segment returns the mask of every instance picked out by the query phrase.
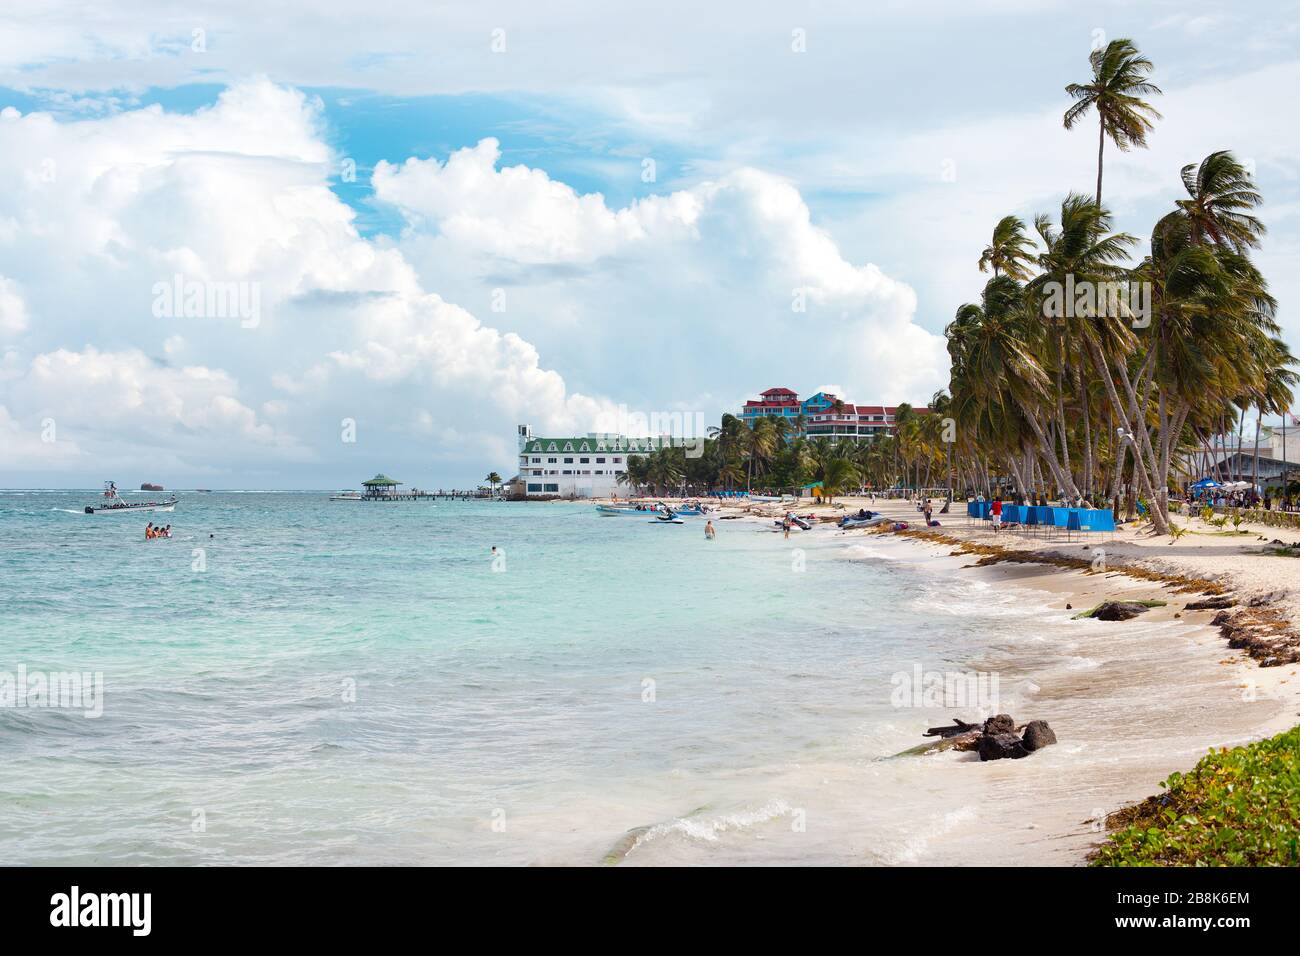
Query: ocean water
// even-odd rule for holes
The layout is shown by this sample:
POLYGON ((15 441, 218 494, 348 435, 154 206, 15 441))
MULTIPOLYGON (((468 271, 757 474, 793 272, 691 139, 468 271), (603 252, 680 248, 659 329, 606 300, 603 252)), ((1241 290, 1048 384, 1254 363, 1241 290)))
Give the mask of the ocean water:
POLYGON ((174 514, 84 516, 94 492, 0 491, 0 674, 74 672, 103 675, 102 715, 74 707, 0 706, 0 859, 11 864, 678 864, 1075 862, 1091 838, 1088 816, 1154 790, 1157 779, 1266 716, 1267 701, 1245 708, 1218 646, 1188 626, 1071 622, 1037 591, 989 584, 947 557, 919 557, 902 543, 822 528, 786 539, 752 522, 720 521, 710 543, 699 519, 666 528, 638 518, 602 518, 587 504, 329 502, 325 493, 184 493, 174 514), (997 709, 1051 720, 1062 742, 1024 761, 978 764, 968 755, 890 758, 920 741, 925 727, 992 708, 945 705, 900 692, 916 674, 996 674, 997 709), (143 541, 150 517, 173 524, 173 540, 143 541))

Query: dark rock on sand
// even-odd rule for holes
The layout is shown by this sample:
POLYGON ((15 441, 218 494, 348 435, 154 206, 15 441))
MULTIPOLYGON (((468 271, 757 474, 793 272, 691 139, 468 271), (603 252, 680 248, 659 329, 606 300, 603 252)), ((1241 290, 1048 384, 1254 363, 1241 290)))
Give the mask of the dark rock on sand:
POLYGON ((978 751, 981 761, 1001 759, 1018 759, 1029 755, 1021 740, 1012 733, 998 733, 996 734, 984 734, 979 738, 978 751))
POLYGON ((986 719, 983 728, 983 733, 987 735, 1008 734, 1015 734, 1015 725, 1014 720, 1010 715, 1004 714, 999 714, 986 719))
POLYGON ((1091 616, 1096 619, 1106 621, 1125 621, 1149 610, 1144 604, 1134 602, 1108 601, 1100 605, 1091 616))
POLYGON ((1236 604, 1236 600, 1229 596, 1223 595, 1190 602, 1185 605, 1184 610, 1206 610, 1213 609, 1217 610, 1231 607, 1236 604))
POLYGON ((1056 736, 1046 721, 1035 720, 1029 722, 1025 728, 1023 738, 1023 746, 1028 751, 1035 751, 1058 742, 1056 736))

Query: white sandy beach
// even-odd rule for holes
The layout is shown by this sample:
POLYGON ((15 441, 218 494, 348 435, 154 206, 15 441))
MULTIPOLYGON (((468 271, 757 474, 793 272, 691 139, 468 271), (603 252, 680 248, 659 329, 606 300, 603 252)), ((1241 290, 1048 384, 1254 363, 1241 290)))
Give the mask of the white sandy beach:
MULTIPOLYGON (((791 541, 807 536, 842 540, 848 553, 862 556, 865 574, 875 559, 906 563, 919 575, 950 577, 950 607, 936 611, 938 623, 976 595, 1020 594, 1043 611, 1042 661, 1060 659, 1063 641, 1078 666, 1042 670, 1034 647, 1009 644, 991 634, 987 659, 963 665, 1004 672, 1004 687, 1018 673, 1033 673, 1034 693, 1013 695, 1016 720, 1046 719, 1061 742, 1026 759, 980 765, 975 754, 942 753, 913 758, 944 766, 945 774, 918 777, 917 811, 938 821, 924 854, 867 858, 879 862, 1045 864, 1078 865, 1102 837, 1099 818, 1156 793, 1168 773, 1188 770, 1210 748, 1239 745, 1286 730, 1300 719, 1300 664, 1262 667, 1243 651, 1230 649, 1213 620, 1218 610, 1184 610, 1184 604, 1201 596, 1123 573, 1128 566, 1167 575, 1202 578, 1220 585, 1241 603, 1260 595, 1294 621, 1300 605, 1288 584, 1296 580, 1296 559, 1258 553, 1273 539, 1292 540, 1285 531, 1242 525, 1243 535, 1226 536, 1207 526, 1174 544, 1130 530, 1088 538, 993 532, 986 523, 967 522, 964 504, 956 502, 931 537, 866 530, 842 532, 831 522, 791 533, 791 541), (1106 572, 1094 573, 1043 563, 1004 562, 975 567, 980 554, 965 554, 938 535, 972 544, 1032 552, 1035 558, 1099 559, 1103 550, 1106 572), (1072 621, 1073 614, 1107 600, 1145 600, 1167 602, 1129 622, 1072 621)), ((798 504, 796 513, 830 516, 868 508, 920 527, 913 502, 847 497, 831 505, 798 504)), ((767 525, 793 505, 768 503, 725 507, 721 514, 767 525)), ((912 767, 877 767, 874 772, 911 774, 912 767)), ((718 520, 720 534, 738 522, 718 520)), ((907 746, 923 742, 919 728, 907 746)), ((981 715, 954 713, 968 721, 981 715)))

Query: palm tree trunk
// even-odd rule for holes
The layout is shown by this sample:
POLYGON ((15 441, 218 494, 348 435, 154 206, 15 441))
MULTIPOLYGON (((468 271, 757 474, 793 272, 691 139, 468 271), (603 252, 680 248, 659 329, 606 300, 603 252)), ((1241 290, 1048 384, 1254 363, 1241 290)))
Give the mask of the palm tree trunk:
POLYGON ((1101 206, 1102 188, 1103 158, 1105 135, 1105 126, 1104 117, 1099 111, 1099 131, 1098 164, 1096 195, 1096 205, 1101 206))
MULTIPOLYGON (((1092 352, 1093 363, 1111 401, 1114 413, 1124 427, 1126 435, 1132 436, 1133 472, 1141 490, 1152 503, 1151 514, 1157 533, 1163 535, 1168 534, 1167 516, 1160 510, 1139 442, 1139 436, 1130 420, 1121 400, 1100 347, 1096 342, 1089 342, 1092 352)), ((1145 434, 1145 423, 1142 423, 1143 437, 1145 434)), ((1121 440, 1120 446, 1121 450, 1126 443, 1121 440)), ((1125 369, 1121 366, 1121 374, 1125 374, 1125 369)))
POLYGON ((1252 495, 1255 488, 1258 484, 1259 466, 1259 441, 1262 413, 1262 406, 1257 407, 1257 421, 1256 425, 1253 470, 1252 487, 1252 495))

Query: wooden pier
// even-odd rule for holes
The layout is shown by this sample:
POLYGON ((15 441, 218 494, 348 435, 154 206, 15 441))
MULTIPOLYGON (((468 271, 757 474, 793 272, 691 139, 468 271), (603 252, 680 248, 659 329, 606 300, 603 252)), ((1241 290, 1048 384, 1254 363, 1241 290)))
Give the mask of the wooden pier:
POLYGON ((440 489, 436 491, 413 490, 408 492, 385 494, 363 494, 360 500, 386 502, 436 500, 501 500, 503 495, 476 491, 444 490, 440 489))
POLYGON ((436 491, 414 488, 404 492, 397 489, 403 484, 381 473, 361 484, 365 490, 359 497, 351 500, 386 502, 409 502, 431 500, 501 500, 503 496, 501 492, 481 488, 473 490, 441 489, 436 491))

